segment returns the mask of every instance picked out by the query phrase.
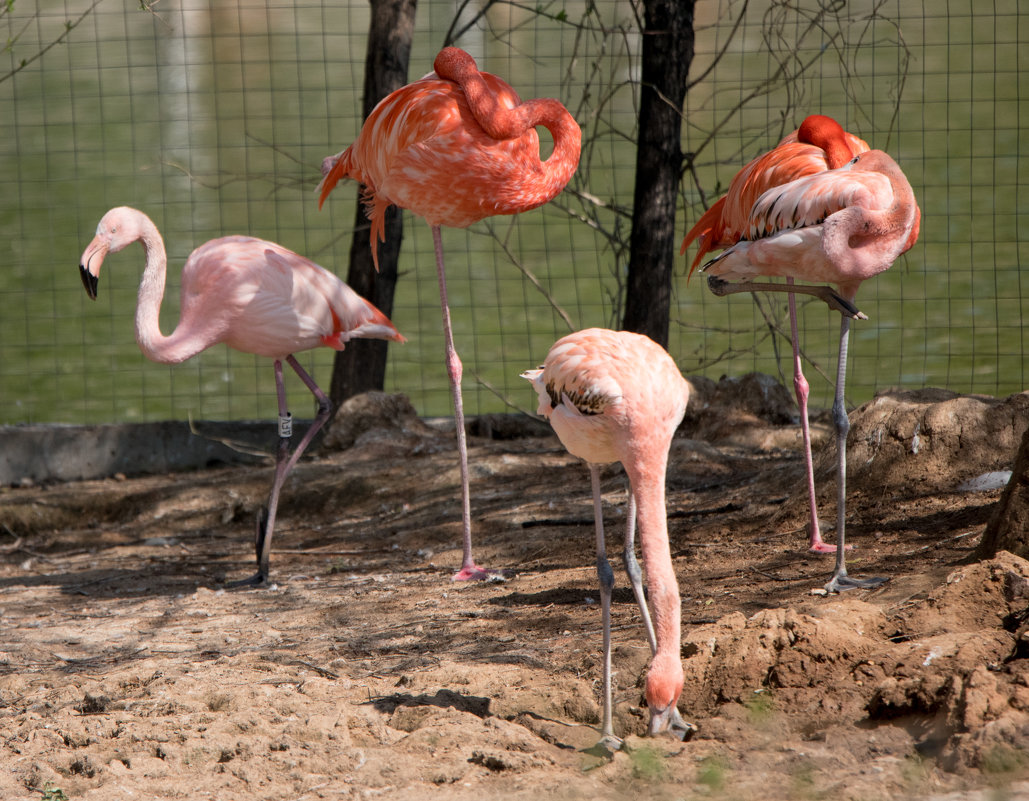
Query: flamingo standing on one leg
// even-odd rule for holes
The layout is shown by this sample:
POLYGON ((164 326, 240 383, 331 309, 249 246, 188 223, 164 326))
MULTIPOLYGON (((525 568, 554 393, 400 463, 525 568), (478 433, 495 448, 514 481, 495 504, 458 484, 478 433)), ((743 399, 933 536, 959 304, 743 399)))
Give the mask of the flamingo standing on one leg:
POLYGON ((669 548, 665 503, 665 478, 669 448, 676 429, 684 415, 691 389, 667 352, 645 335, 589 328, 563 337, 552 346, 542 367, 521 374, 532 383, 539 397, 538 413, 546 417, 569 452, 587 461, 591 475, 596 527, 597 568, 600 582, 604 650, 602 744, 618 747, 612 724, 610 606, 614 577, 606 556, 600 487, 599 464, 621 461, 631 482, 624 559, 642 615, 653 654, 645 691, 650 716, 648 734, 669 732, 681 739, 692 729, 679 715, 676 704, 683 688, 683 671, 680 659, 680 597, 669 548), (649 596, 654 612, 652 623, 640 580, 640 570, 634 554, 634 528, 637 515, 649 596))
POLYGON ((699 235, 701 243, 697 261, 710 249, 728 246, 728 250, 702 267, 711 274, 709 285, 716 294, 759 290, 788 292, 794 357, 795 387, 801 412, 810 505, 810 550, 836 553, 836 568, 827 588, 831 591, 881 584, 882 579, 862 581, 847 577, 845 563, 846 439, 849 425, 844 398, 844 389, 850 318, 866 319, 852 304, 861 283, 885 270, 917 240, 921 216, 911 186, 897 164, 884 152, 870 150, 828 117, 809 117, 795 135, 797 142, 788 137, 779 148, 747 165, 738 175, 723 203, 712 208, 685 237, 683 249, 699 235), (817 515, 807 416, 808 385, 801 372, 794 292, 818 295, 842 314, 839 354, 833 412, 838 449, 836 547, 822 543, 817 515), (786 154, 811 141, 806 152, 794 157, 802 176, 788 181, 790 159, 786 154), (797 286, 794 279, 837 284, 839 295, 824 286, 797 286), (786 277, 786 285, 753 281, 760 276, 786 277), (819 167, 811 147, 823 149, 824 169, 819 167), (857 149, 857 153, 841 165, 840 160, 857 149))
MULTIPOLYGON (((782 139, 776 147, 745 165, 731 181, 727 193, 710 207, 685 236, 681 249, 682 254, 694 240, 698 240, 698 249, 690 270, 691 275, 708 252, 732 246, 747 235, 750 227, 750 214, 757 199, 766 191, 806 176, 843 166, 856 155, 870 149, 865 141, 847 132, 832 117, 812 115, 805 119, 799 128, 782 139)), ((795 296, 791 293, 788 300, 794 363, 794 386, 800 414, 809 498, 809 549, 818 553, 836 552, 836 546, 823 542, 817 513, 808 411, 809 386, 801 367, 795 296)), ((857 310, 846 308, 828 286, 815 287, 795 287, 795 290, 818 296, 845 315, 857 310)))
POLYGON ((106 256, 140 240, 146 255, 146 264, 139 290, 136 318, 136 339, 146 358, 165 364, 180 363, 217 343, 273 359, 279 409, 279 435, 275 474, 267 506, 259 513, 256 538, 257 574, 235 585, 260 585, 268 582, 270 549, 280 491, 286 477, 331 412, 329 399, 291 354, 323 345, 339 350, 352 338, 372 338, 405 341, 387 317, 329 271, 278 244, 246 236, 230 236, 211 240, 193 251, 184 266, 181 278, 180 319, 173 333, 164 337, 159 326, 159 311, 165 288, 167 258, 161 234, 146 214, 124 206, 107 211, 79 262, 82 281, 90 298, 96 300, 99 271, 106 256), (317 417, 290 457, 291 416, 287 409, 281 361, 287 361, 318 401, 317 417))
POLYGON ((426 219, 433 233, 445 337, 446 363, 454 407, 462 486, 463 560, 454 580, 481 579, 490 574, 472 559, 469 482, 461 384, 462 364, 454 347, 446 288, 440 226, 466 227, 491 215, 519 213, 545 204, 562 190, 578 166, 581 132, 576 122, 560 102, 547 98, 522 102, 511 86, 496 76, 478 70, 472 57, 458 48, 447 47, 436 56, 433 73, 390 94, 372 110, 353 145, 324 162, 319 207, 340 179, 353 178, 362 184, 371 224, 371 250, 377 268, 377 244, 384 235, 384 214, 390 205, 406 208, 426 219), (547 161, 541 161, 537 124, 546 127, 554 138, 554 149, 547 161))

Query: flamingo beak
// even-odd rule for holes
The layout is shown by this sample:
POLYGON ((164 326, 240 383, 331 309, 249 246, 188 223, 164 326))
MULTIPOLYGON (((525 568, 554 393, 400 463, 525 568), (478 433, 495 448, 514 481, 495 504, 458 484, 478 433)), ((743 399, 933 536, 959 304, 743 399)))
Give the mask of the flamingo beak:
POLYGON ((89 299, 96 300, 98 287, 98 279, 100 267, 108 250, 108 246, 97 236, 84 251, 80 260, 80 276, 89 299))
POLYGON ((662 709, 651 707, 651 713, 648 728, 648 736, 662 735, 681 741, 690 739, 696 730, 695 726, 682 718, 674 703, 662 709))

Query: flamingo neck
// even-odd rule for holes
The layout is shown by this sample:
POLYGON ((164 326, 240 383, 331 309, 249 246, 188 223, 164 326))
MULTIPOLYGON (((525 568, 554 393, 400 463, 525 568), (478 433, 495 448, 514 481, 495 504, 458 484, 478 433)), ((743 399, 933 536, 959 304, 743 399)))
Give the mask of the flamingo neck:
POLYGON ((174 333, 169 337, 164 336, 160 330, 159 313, 165 290, 167 263, 166 250, 160 233, 148 218, 141 225, 140 241, 144 249, 146 262, 138 293, 136 316, 136 340, 143 354, 152 361, 168 364, 183 362, 198 351, 189 347, 189 343, 180 343, 174 333))
POLYGON ((862 281, 889 268, 899 256, 913 245, 918 235, 920 223, 920 211, 915 200, 913 189, 901 170, 891 158, 880 151, 873 151, 862 157, 861 169, 880 172, 891 182, 893 202, 887 209, 848 208, 829 218, 835 222, 827 227, 823 235, 823 247, 826 254, 839 265, 844 267, 843 274, 849 277, 839 282, 840 293, 846 300, 853 300, 859 285, 862 281))
POLYGON ((677 579, 673 568, 668 537, 665 497, 666 458, 655 460, 645 472, 626 466, 637 503, 637 517, 639 525, 640 540, 657 646, 647 678, 646 691, 648 704, 664 708, 678 699, 683 685, 683 674, 680 657, 681 625, 681 603, 677 579))
POLYGON ((553 138, 554 146, 550 156, 542 162, 547 182, 554 187, 553 195, 558 194, 568 182, 578 167, 581 147, 581 128, 564 106, 556 99, 544 98, 526 101, 510 111, 511 116, 521 118, 516 127, 522 127, 522 133, 540 124, 546 128, 553 138))
POLYGON ((550 98, 534 99, 518 103, 512 108, 505 105, 480 72, 471 56, 458 48, 448 47, 439 53, 434 63, 434 70, 439 77, 457 83, 461 88, 475 120, 488 136, 497 140, 517 139, 536 126, 544 126, 554 138, 554 148, 549 158, 543 162, 546 182, 554 189, 547 201, 563 188, 578 166, 581 144, 581 130, 572 116, 558 100, 550 98))

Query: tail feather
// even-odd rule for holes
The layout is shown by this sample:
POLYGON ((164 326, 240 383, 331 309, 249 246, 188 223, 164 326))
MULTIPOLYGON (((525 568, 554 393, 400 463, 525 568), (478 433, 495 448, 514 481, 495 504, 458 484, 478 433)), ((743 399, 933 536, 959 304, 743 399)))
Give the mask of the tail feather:
POLYGON ((365 318, 357 327, 350 332, 350 337, 372 338, 385 339, 402 343, 407 341, 405 337, 399 333, 389 318, 375 306, 369 303, 365 318))
POLYGON ((405 337, 399 333, 388 317, 374 305, 354 293, 353 297, 359 301, 357 308, 344 310, 345 318, 341 318, 338 309, 332 309, 333 333, 322 337, 323 344, 336 350, 343 350, 346 342, 356 338, 375 339, 384 339, 402 343, 407 341, 405 337))
POLYGON ((696 256, 690 267, 689 275, 691 276, 707 253, 719 247, 719 241, 724 231, 724 224, 722 219, 725 197, 723 196, 708 209, 688 232, 685 236, 679 254, 684 254, 691 243, 695 240, 699 242, 696 256))
POLYGON ((320 211, 325 200, 339 181, 347 175, 349 160, 348 156, 350 148, 334 156, 327 157, 323 162, 322 169, 323 177, 316 190, 319 195, 319 201, 318 206, 320 211))

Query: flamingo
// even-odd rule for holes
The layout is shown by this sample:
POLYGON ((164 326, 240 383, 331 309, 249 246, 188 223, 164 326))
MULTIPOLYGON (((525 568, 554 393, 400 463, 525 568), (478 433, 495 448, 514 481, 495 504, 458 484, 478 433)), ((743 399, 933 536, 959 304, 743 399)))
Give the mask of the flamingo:
POLYGON ((594 504, 597 563, 602 607, 603 647, 603 701, 601 744, 615 751, 622 743, 614 734, 612 716, 610 607, 614 576, 606 556, 599 465, 618 461, 623 465, 630 481, 624 560, 651 647, 652 659, 646 678, 645 696, 650 714, 648 734, 668 733, 682 740, 693 728, 680 717, 676 704, 682 692, 684 677, 680 656, 680 595, 669 548, 665 502, 665 477, 670 444, 688 403, 690 387, 667 352, 650 338, 630 332, 593 328, 569 334, 553 344, 542 367, 521 373, 535 388, 539 401, 538 413, 546 417, 567 450, 587 463, 590 472, 594 504), (655 615, 651 618, 641 582, 641 571, 633 550, 637 515, 648 591, 655 615))
MULTIPOLYGON (((870 149, 865 141, 846 131, 832 118, 822 115, 811 115, 804 120, 799 128, 782 139, 776 147, 745 165, 731 181, 727 193, 710 207, 685 236, 680 250, 683 254, 694 240, 698 241, 697 252, 690 269, 691 276, 708 252, 729 247, 745 238, 750 226, 750 213, 759 197, 766 191, 806 176, 843 166, 856 155, 870 149)), ((837 546, 823 542, 817 514, 808 410, 809 385, 803 373, 800 358, 795 299, 792 293, 788 299, 794 362, 794 387, 800 413, 809 501, 809 550, 818 553, 834 553, 837 546)), ((843 305, 842 299, 828 287, 794 286, 794 290, 818 296, 843 313, 861 313, 843 305)), ((793 278, 789 277, 786 282, 792 284, 793 278)))
POLYGON ((160 332, 159 311, 165 288, 167 260, 163 239, 148 215, 127 206, 108 210, 98 225, 95 236, 80 258, 80 275, 89 298, 96 300, 100 269, 105 257, 139 240, 145 250, 146 264, 139 288, 136 318, 136 340, 142 352, 150 360, 166 364, 178 364, 220 342, 237 350, 273 359, 279 411, 279 437, 274 478, 267 505, 259 512, 255 540, 258 569, 255 575, 230 586, 266 585, 269 580, 270 550, 280 490, 292 468, 328 417, 331 407, 329 399, 292 354, 322 345, 339 350, 352 338, 374 338, 405 342, 387 317, 328 270, 277 244, 248 236, 227 236, 209 241, 192 252, 184 266, 181 279, 180 320, 169 337, 160 332), (285 360, 313 394, 318 404, 317 416, 295 450, 290 456, 291 416, 287 409, 282 365, 285 360))
POLYGON ((473 57, 456 47, 446 47, 436 56, 432 73, 391 93, 372 110, 352 146, 322 162, 323 179, 319 185, 319 209, 340 179, 351 178, 361 183, 369 217, 372 255, 377 270, 377 245, 384 237, 384 214, 390 205, 406 208, 425 219, 431 227, 435 250, 445 341, 445 359, 454 408, 462 487, 463 563, 453 580, 486 579, 492 573, 476 564, 472 556, 468 460, 461 387, 462 363, 454 347, 442 249, 441 225, 463 228, 492 215, 515 214, 541 206, 560 193, 578 167, 581 133, 577 122, 557 99, 537 99, 521 102, 513 88, 495 75, 478 71, 473 57), (541 162, 537 124, 548 128, 555 145, 549 158, 541 162))
POLYGON ((743 291, 784 291, 788 293, 794 363, 794 386, 801 415, 809 505, 810 551, 836 554, 835 572, 825 588, 830 591, 876 586, 886 579, 857 580, 847 575, 845 560, 846 442, 849 425, 844 396, 850 320, 868 318, 853 305, 860 283, 886 270, 917 241, 921 214, 909 182, 895 161, 883 151, 869 150, 867 144, 824 115, 812 115, 774 150, 747 164, 732 181, 728 194, 704 214, 683 240, 683 253, 694 239, 701 241, 690 273, 709 250, 727 248, 700 269, 709 273, 709 286, 718 296, 743 291), (823 542, 817 513, 807 405, 809 386, 801 370, 795 293, 814 294, 842 313, 833 416, 837 447, 837 500, 836 545, 823 542), (836 284, 838 293, 825 286, 797 285, 795 279, 836 284), (760 276, 786 277, 786 284, 753 281, 760 276))

